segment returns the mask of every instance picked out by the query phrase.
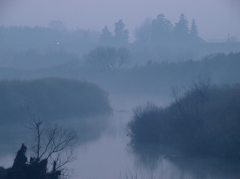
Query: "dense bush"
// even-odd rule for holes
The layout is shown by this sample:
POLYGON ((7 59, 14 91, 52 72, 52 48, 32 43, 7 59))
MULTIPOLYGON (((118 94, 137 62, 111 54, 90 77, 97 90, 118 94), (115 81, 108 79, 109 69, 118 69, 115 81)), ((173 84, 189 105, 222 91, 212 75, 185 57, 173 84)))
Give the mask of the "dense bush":
POLYGON ((85 116, 90 116, 107 113, 111 111, 109 104, 108 98, 105 92, 100 88, 96 85, 86 82, 81 82, 77 80, 71 79, 49 78, 41 79, 27 81, 16 80, 14 81, 0 81, 0 115, 1 121, 17 120, 21 121, 23 117, 29 117, 29 113, 34 114, 38 117, 46 119, 50 119, 85 116))
POLYGON ((152 104, 137 108, 134 112, 133 119, 128 124, 128 134, 131 139, 131 146, 136 150, 143 147, 154 144, 158 146, 166 146, 189 155, 221 156, 222 157, 240 157, 240 85, 230 86, 217 86, 204 83, 196 84, 182 95, 178 95, 176 93, 174 102, 166 108, 160 108, 152 104))

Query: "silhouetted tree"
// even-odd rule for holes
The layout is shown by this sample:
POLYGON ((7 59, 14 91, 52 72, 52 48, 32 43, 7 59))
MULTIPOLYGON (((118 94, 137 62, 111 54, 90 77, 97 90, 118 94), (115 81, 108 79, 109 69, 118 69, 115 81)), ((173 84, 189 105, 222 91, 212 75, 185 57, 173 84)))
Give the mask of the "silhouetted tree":
POLYGON ((99 39, 99 43, 103 45, 110 45, 111 44, 113 39, 112 34, 109 30, 107 26, 106 25, 103 29, 101 34, 100 35, 99 39))
POLYGON ((182 42, 188 40, 189 35, 189 31, 188 22, 184 14, 181 14, 179 18, 179 20, 175 25, 174 27, 175 39, 182 42))
POLYGON ((17 169, 21 168, 26 164, 27 160, 26 154, 27 148, 22 142, 22 145, 20 149, 17 153, 16 158, 15 156, 14 162, 12 168, 17 169))
POLYGON ((196 43, 205 41, 199 37, 198 34, 198 29, 195 19, 193 19, 191 23, 190 36, 190 37, 191 42, 195 42, 196 43))
POLYGON ((116 48, 110 47, 98 47, 88 53, 85 57, 87 63, 96 68, 101 69, 114 69, 115 67, 116 60, 117 56, 117 53, 116 48))
POLYGON ((129 34, 128 30, 125 29, 125 25, 122 20, 120 20, 113 25, 115 26, 114 33, 114 38, 116 45, 118 45, 122 46, 127 44, 128 42, 128 32, 129 34))
POLYGON ((114 70, 119 69, 124 65, 127 64, 128 61, 130 57, 130 52, 128 49, 124 48, 123 47, 118 49, 113 47, 97 47, 97 48, 89 52, 85 57, 87 63, 89 64, 93 67, 100 69, 114 70))
POLYGON ((152 21, 151 30, 151 38, 150 36, 151 42, 158 43, 169 42, 171 38, 172 30, 172 24, 169 20, 165 18, 164 14, 160 14, 152 21))
POLYGON ((30 158, 29 162, 26 156, 27 147, 23 143, 21 147, 18 151, 14 160, 13 166, 11 168, 5 169, 1 167, 0 168, 0 179, 58 179, 62 173, 58 168, 57 170, 56 163, 58 162, 54 162, 54 170, 53 170, 49 172, 47 168, 48 163, 48 159, 41 159, 37 160, 36 158, 30 158))
POLYGON ((126 48, 123 47, 119 48, 117 52, 118 58, 117 67, 118 69, 122 67, 124 65, 128 63, 130 61, 128 61, 131 55, 129 50, 126 48))
POLYGON ((148 19, 145 20, 142 25, 136 28, 135 31, 134 36, 135 34, 136 41, 141 43, 145 43, 149 42, 151 32, 151 28, 152 20, 148 18, 148 19))
POLYGON ((4 179, 23 179, 27 178, 26 170, 27 168, 27 159, 26 154, 27 148, 23 143, 18 151, 14 160, 13 166, 10 168, 8 170, 4 179))
POLYGON ((48 164, 52 165, 54 173, 55 172, 60 170, 62 175, 63 173, 67 171, 66 165, 71 162, 75 159, 74 148, 76 146, 77 138, 77 133, 73 130, 67 129, 63 129, 57 125, 46 124, 46 125, 41 121, 35 119, 35 116, 31 115, 32 123, 28 128, 32 130, 34 139, 33 140, 33 145, 32 149, 33 153, 33 157, 31 157, 30 162, 31 164, 37 163, 40 165, 45 160, 51 162, 48 164))
POLYGON ((191 25, 190 34, 195 37, 199 36, 198 35, 198 29, 195 19, 193 19, 191 25))

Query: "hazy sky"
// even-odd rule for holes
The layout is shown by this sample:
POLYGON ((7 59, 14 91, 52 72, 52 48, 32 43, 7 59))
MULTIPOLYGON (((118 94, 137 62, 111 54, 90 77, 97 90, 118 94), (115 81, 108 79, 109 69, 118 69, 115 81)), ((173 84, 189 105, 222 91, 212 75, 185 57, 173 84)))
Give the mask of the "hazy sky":
POLYGON ((95 30, 101 30, 106 24, 112 31, 113 27, 113 24, 121 18, 125 24, 127 29, 132 33, 135 27, 140 25, 147 17, 155 18, 159 13, 163 13, 170 20, 174 23, 177 21, 180 14, 184 13, 190 22, 195 17, 199 29, 199 33, 204 39, 219 38, 227 38, 228 33, 232 36, 236 36, 240 41, 240 0, 0 0, 0 25, 28 25, 33 26, 38 25, 45 26, 52 20, 58 20, 63 21, 68 28, 81 28, 95 30))

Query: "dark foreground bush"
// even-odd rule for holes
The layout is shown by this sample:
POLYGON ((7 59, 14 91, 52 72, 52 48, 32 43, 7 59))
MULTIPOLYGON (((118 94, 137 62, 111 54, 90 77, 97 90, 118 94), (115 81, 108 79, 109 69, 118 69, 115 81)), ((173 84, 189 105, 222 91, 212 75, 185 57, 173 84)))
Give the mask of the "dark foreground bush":
POLYGON ((48 159, 44 159, 32 158, 28 161, 28 157, 27 159, 26 154, 27 149, 25 145, 23 143, 21 147, 18 151, 14 160, 12 167, 5 169, 2 167, 0 167, 0 179, 59 179, 61 175, 61 170, 57 170, 56 165, 54 165, 52 170, 49 172, 47 167, 48 163, 48 159))
POLYGON ((107 95, 103 90, 96 85, 87 82, 83 82, 76 80, 71 79, 49 78, 41 79, 27 81, 23 81, 19 80, 13 81, 0 81, 0 117, 1 121, 20 120, 28 118, 29 120, 29 113, 34 114, 38 117, 44 119, 54 119, 76 117, 90 116, 102 114, 105 114, 111 111, 107 95))
POLYGON ((200 85, 196 85, 182 96, 175 96, 175 100, 172 104, 165 108, 160 108, 152 104, 137 108, 134 112, 134 117, 128 124, 128 134, 131 139, 131 146, 136 150, 138 150, 149 145, 153 146, 162 146, 177 150, 189 155, 221 156, 222 157, 240 157, 240 85, 230 86, 219 86, 202 84, 200 85))

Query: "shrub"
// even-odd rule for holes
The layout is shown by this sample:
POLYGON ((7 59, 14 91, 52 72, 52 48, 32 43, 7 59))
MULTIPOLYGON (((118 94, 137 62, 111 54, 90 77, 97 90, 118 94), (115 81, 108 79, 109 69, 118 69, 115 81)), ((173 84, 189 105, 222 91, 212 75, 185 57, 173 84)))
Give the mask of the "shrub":
POLYGON ((150 143, 159 145, 160 146, 167 146, 190 155, 205 155, 227 157, 240 157, 240 89, 240 85, 230 86, 202 85, 196 85, 181 96, 176 98, 174 102, 167 107, 162 109, 153 105, 147 105, 134 111, 133 119, 128 124, 128 133, 131 139, 131 145, 134 149, 145 146, 150 143))
POLYGON ((71 79, 49 78, 43 78, 45 79, 40 79, 28 81, 14 80, 16 81, 0 81, 0 95, 1 99, 0 106, 0 116, 2 120, 22 120, 22 118, 27 117, 29 118, 28 113, 29 112, 33 113, 40 118, 49 119, 76 117, 99 115, 100 114, 105 114, 111 111, 111 110, 106 92, 96 85, 86 82, 82 82, 77 80, 71 79))

